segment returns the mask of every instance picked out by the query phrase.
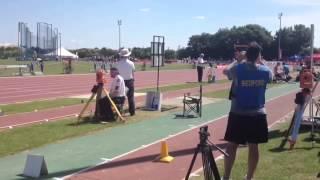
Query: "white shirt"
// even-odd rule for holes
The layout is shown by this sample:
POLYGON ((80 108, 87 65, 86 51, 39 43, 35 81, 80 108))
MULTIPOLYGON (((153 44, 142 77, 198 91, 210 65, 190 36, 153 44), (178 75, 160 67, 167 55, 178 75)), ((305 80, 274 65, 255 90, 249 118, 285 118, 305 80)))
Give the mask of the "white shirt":
POLYGON ((134 63, 127 58, 123 59, 121 59, 116 65, 117 68, 120 74, 123 78, 125 80, 130 80, 134 78, 133 75, 133 73, 135 69, 134 63))
POLYGON ((197 64, 197 66, 202 67, 204 67, 204 59, 200 57, 199 57, 196 62, 197 64))
POLYGON ((200 64, 204 63, 204 59, 200 57, 199 56, 197 63, 199 64, 200 62, 200 64))
POLYGON ((117 75, 113 80, 111 84, 110 83, 110 88, 109 92, 111 97, 122 97, 126 95, 125 92, 125 83, 123 78, 119 75, 117 75))

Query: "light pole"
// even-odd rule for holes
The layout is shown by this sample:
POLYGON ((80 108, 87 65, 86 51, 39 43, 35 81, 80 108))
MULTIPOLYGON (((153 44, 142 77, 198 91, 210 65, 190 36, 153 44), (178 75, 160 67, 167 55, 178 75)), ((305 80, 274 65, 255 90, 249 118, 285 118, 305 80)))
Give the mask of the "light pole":
POLYGON ((280 12, 278 16, 280 23, 279 31, 278 36, 278 60, 279 62, 282 57, 281 48, 281 25, 282 21, 281 20, 283 19, 281 19, 283 15, 282 11, 281 14, 280 12))
POLYGON ((121 30, 122 20, 119 20, 117 21, 118 25, 119 39, 119 51, 121 48, 121 30))
POLYGON ((59 41, 60 45, 59 43, 60 47, 60 50, 59 48, 60 54, 59 58, 61 62, 62 59, 61 50, 61 33, 59 33, 59 41))

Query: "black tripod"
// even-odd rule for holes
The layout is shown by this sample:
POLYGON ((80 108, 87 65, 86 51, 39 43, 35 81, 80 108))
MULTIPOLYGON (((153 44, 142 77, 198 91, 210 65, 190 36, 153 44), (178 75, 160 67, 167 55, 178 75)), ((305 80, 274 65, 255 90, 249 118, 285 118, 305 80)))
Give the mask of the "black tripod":
POLYGON ((208 126, 202 126, 204 127, 200 127, 199 136, 200 134, 200 143, 198 144, 196 149, 186 176, 184 180, 188 180, 193 167, 198 153, 201 152, 202 154, 202 161, 204 174, 205 180, 211 180, 215 179, 216 180, 220 180, 220 175, 214 158, 212 152, 212 147, 216 148, 219 151, 226 156, 229 156, 224 151, 208 140, 208 136, 211 136, 208 132, 208 126))

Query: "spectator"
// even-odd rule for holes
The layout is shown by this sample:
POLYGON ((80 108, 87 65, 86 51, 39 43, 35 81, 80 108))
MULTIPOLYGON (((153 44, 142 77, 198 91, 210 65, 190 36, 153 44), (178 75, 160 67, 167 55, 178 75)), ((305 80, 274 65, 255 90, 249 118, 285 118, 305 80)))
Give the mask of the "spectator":
POLYGON ((227 180, 230 176, 232 167, 236 156, 236 152, 239 144, 248 144, 249 151, 248 154, 248 165, 247 174, 245 178, 247 180, 251 180, 253 176, 259 160, 259 155, 258 144, 268 142, 268 129, 265 106, 265 94, 267 83, 270 83, 272 79, 272 74, 269 68, 261 61, 261 48, 257 43, 253 42, 249 46, 246 54, 247 58, 246 62, 240 64, 235 61, 223 72, 234 82, 233 90, 233 94, 226 132, 224 140, 228 141, 226 151, 230 155, 225 158, 225 171, 223 179, 227 180))
POLYGON ((286 80, 289 76, 290 70, 288 65, 287 65, 284 61, 282 65, 283 67, 283 72, 285 76, 286 80))
POLYGON ((277 63, 273 70, 274 75, 276 80, 282 80, 283 79, 282 75, 281 66, 280 62, 277 62, 277 63))
POLYGON ((41 59, 40 64, 40 69, 43 74, 44 71, 44 63, 41 59))
POLYGON ((207 72, 208 79, 208 83, 214 83, 215 81, 215 77, 216 79, 215 74, 215 69, 216 69, 211 62, 210 64, 209 62, 208 74, 207 72))

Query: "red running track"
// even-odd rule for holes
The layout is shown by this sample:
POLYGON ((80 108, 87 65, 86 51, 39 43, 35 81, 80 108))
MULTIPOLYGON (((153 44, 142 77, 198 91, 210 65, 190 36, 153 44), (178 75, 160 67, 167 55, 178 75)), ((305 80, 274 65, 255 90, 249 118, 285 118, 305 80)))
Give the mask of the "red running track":
MULTIPOLYGON (((14 114, 6 116, 0 116, 0 129, 10 128, 13 127, 27 125, 40 122, 46 121, 46 120, 50 121, 61 120, 63 117, 74 116, 80 112, 84 105, 80 103, 79 105, 75 105, 64 107, 47 109, 45 110, 41 110, 37 112, 33 112, 14 114)), ((176 91, 172 91, 164 93, 162 98, 167 99, 181 96, 185 93, 191 92, 190 93, 194 94, 199 92, 199 88, 192 88, 186 89, 176 91)), ((222 84, 214 84, 207 86, 203 87, 203 92, 209 92, 216 91, 229 88, 231 83, 224 83, 222 84)), ((141 104, 145 102, 145 96, 140 96, 136 98, 136 103, 141 104)), ((87 108, 87 112, 94 109, 94 104, 91 104, 91 107, 87 108)))
MULTIPOLYGON (((32 77, 12 77, 0 78, 0 104, 6 104, 43 99, 47 99, 59 97, 65 97, 74 95, 78 95, 90 93, 91 88, 95 83, 95 74, 85 74, 83 75, 60 75, 32 77)), ((160 74, 160 86, 179 83, 191 82, 195 82, 197 78, 196 70, 192 69, 193 70, 183 70, 161 71, 160 74)), ((156 71, 141 71, 135 73, 135 85, 136 89, 150 87, 155 87, 156 85, 157 74, 156 71)), ((220 69, 217 72, 217 79, 221 79, 223 77, 220 69)), ((204 73, 204 80, 206 79, 204 73)), ((110 79, 108 76, 108 81, 110 79)))

